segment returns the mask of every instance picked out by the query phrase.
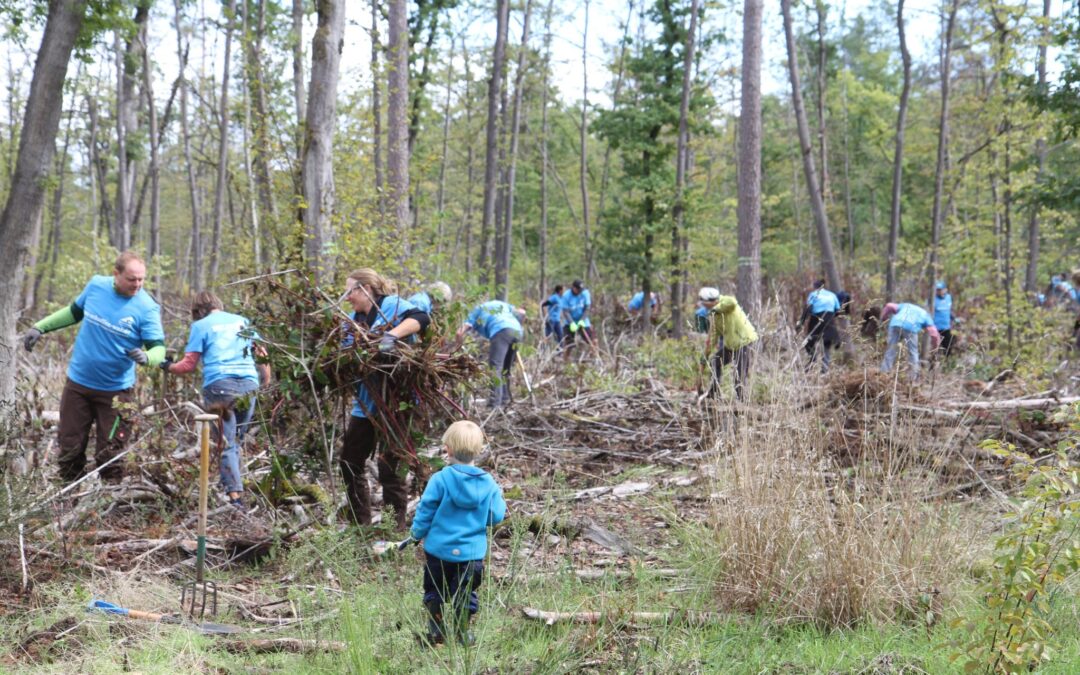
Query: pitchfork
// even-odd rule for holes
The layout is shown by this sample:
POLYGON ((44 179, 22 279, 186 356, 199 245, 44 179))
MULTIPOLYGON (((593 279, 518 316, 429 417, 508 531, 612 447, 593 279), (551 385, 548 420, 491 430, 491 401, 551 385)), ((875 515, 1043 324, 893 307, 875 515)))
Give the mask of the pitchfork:
POLYGON ((217 609, 217 590, 215 582, 204 580, 205 564, 208 490, 210 454, 210 435, 211 425, 219 422, 218 414, 196 414, 195 421, 201 424, 200 435, 201 446, 199 482, 199 512, 196 559, 196 580, 185 584, 182 588, 181 607, 183 612, 193 619, 203 619, 209 603, 211 616, 216 615, 217 609))

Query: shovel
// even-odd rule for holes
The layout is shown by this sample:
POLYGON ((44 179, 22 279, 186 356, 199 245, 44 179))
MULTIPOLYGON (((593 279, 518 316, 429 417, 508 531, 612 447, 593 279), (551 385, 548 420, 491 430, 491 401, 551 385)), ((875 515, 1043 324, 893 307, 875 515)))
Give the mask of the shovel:
POLYGON ((124 616, 131 619, 178 625, 207 634, 221 634, 219 635, 242 633, 243 629, 237 626, 213 623, 193 623, 184 621, 181 617, 174 615, 168 615, 124 608, 102 600, 95 600, 87 607, 87 611, 99 611, 109 614, 124 616))
POLYGON ((208 582, 204 580, 205 566, 207 514, 209 471, 210 431, 211 425, 219 421, 219 415, 203 413, 195 417, 196 422, 201 424, 200 436, 201 440, 200 467, 199 481, 200 485, 196 561, 196 580, 186 584, 182 587, 181 610, 193 619, 203 619, 209 603, 211 616, 217 613, 217 591, 215 582, 208 582))

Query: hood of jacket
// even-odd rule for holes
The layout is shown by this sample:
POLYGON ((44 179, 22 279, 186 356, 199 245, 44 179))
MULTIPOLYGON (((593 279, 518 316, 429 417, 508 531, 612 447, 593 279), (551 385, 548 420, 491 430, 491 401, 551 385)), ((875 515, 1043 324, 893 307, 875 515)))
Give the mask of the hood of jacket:
POLYGON ((449 495, 455 506, 461 509, 475 509, 484 501, 488 499, 492 482, 490 476, 480 468, 470 465, 450 464, 444 472, 449 495))

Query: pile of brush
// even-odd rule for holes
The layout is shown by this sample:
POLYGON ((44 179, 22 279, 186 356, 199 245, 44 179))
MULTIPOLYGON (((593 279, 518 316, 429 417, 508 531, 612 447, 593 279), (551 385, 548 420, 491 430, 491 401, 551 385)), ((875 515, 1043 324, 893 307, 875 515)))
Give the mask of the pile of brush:
POLYGON ((342 298, 332 296, 301 274, 266 276, 251 281, 245 286, 244 311, 258 332, 259 343, 266 348, 276 383, 275 399, 268 402, 272 413, 271 425, 277 429, 298 426, 308 431, 306 445, 326 445, 326 429, 313 429, 313 422, 335 418, 343 405, 350 405, 358 384, 365 383, 377 410, 367 411, 370 419, 389 444, 416 468, 416 433, 428 419, 439 416, 461 417, 465 413, 455 400, 483 376, 484 370, 473 357, 459 349, 460 343, 431 329, 413 341, 397 341, 391 351, 380 351, 383 329, 371 330, 356 323, 342 305, 342 298))

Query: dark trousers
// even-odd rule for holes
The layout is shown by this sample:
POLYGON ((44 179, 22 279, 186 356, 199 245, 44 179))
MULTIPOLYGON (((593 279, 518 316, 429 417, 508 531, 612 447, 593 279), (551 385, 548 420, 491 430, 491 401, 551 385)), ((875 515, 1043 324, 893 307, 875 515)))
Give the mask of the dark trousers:
POLYGON ((943 357, 946 358, 950 356, 954 340, 954 336, 952 333, 951 329, 947 329, 939 331, 941 338, 940 348, 942 352, 943 357))
POLYGON ((558 344, 563 340, 563 334, 564 332, 562 322, 549 320, 545 322, 545 337, 553 337, 558 344))
POLYGON ((510 378, 516 355, 516 345, 519 340, 519 335, 513 330, 508 328, 500 331, 491 338, 489 348, 489 364, 492 370, 492 383, 489 406, 495 408, 511 403, 510 378))
MULTIPOLYGON (((358 524, 367 525, 371 523, 371 503, 364 470, 366 461, 375 454, 378 436, 370 419, 351 416, 344 438, 340 459, 340 467, 353 517, 358 524)), ((383 489, 384 504, 394 508, 397 526, 404 529, 407 504, 407 492, 404 479, 398 472, 400 460, 390 449, 385 448, 377 457, 379 481, 383 489)))
POLYGON ((133 403, 133 390, 104 391, 87 388, 68 379, 62 391, 58 435, 60 476, 65 483, 73 482, 84 474, 91 427, 96 424, 95 461, 102 479, 117 480, 123 475, 119 460, 102 469, 103 465, 122 451, 132 431, 132 427, 118 408, 119 405, 133 403))
POLYGON ((746 401, 751 357, 750 347, 744 347, 734 350, 721 347, 713 356, 711 360, 713 375, 708 394, 712 397, 718 397, 723 366, 731 364, 734 368, 733 373, 733 382, 736 396, 739 401, 746 401))
POLYGON ((451 604, 459 616, 467 610, 470 615, 477 613, 479 608, 476 590, 481 586, 484 568, 484 560, 461 562, 445 561, 425 552, 425 563, 423 577, 424 603, 451 604))
POLYGON ((818 314, 811 314, 808 318, 808 332, 805 349, 810 358, 806 367, 808 371, 816 360, 817 354, 817 345, 820 341, 823 346, 823 372, 828 370, 831 359, 831 352, 838 343, 838 335, 834 325, 835 315, 832 311, 818 314))

